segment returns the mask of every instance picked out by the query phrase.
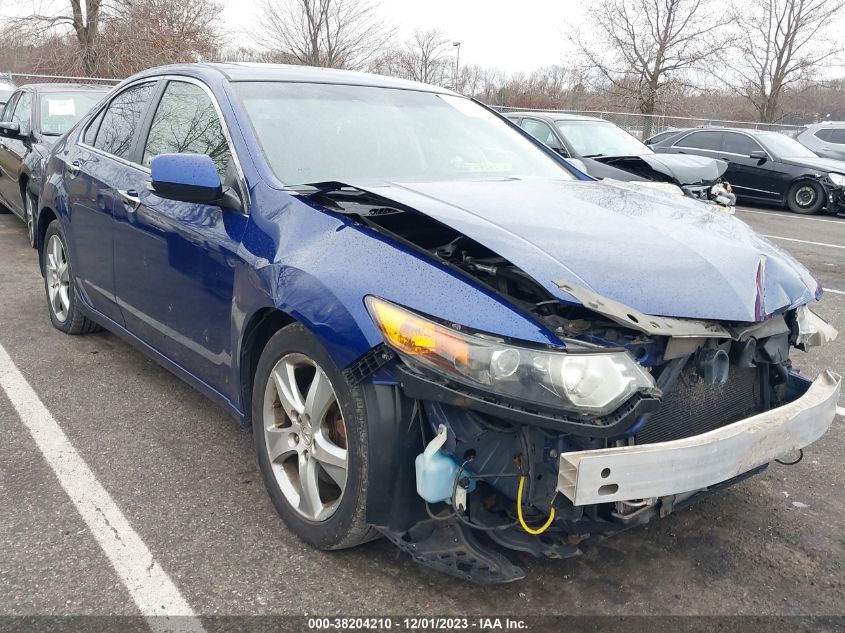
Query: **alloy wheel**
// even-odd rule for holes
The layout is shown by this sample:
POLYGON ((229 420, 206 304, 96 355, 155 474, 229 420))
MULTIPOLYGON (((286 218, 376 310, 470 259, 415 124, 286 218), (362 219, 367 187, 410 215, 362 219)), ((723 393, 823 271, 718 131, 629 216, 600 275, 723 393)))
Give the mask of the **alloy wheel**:
POLYGON ((25 216, 29 241, 31 246, 34 246, 35 242, 34 211, 34 207, 32 197, 25 193, 25 216))
POLYGON ((321 522, 332 516, 338 507, 346 486, 348 467, 347 435, 346 428, 336 395, 326 374, 315 361, 303 354, 291 353, 282 357, 271 371, 265 391, 263 414, 263 424, 265 445, 274 476, 286 500, 301 516, 310 521, 321 522))
POLYGON ((53 235, 48 242, 46 250, 46 280, 50 307, 56 319, 62 323, 67 319, 70 307, 70 288, 68 264, 64 246, 58 235, 53 235))
POLYGON ((795 192, 795 198, 796 202, 799 206, 804 208, 812 206, 816 200, 816 191, 812 186, 804 185, 795 192))

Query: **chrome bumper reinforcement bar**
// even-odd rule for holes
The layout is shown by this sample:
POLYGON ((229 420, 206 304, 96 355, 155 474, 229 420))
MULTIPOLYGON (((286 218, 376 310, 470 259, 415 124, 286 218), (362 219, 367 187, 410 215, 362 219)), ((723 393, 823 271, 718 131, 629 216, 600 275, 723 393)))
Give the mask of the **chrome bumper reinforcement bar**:
POLYGON ((841 377, 826 370, 814 381, 803 395, 790 403, 699 435, 667 442, 565 453, 560 455, 557 490, 571 500, 575 506, 659 497, 704 489, 730 479, 812 443, 821 437, 829 428, 835 415, 841 387, 841 377))

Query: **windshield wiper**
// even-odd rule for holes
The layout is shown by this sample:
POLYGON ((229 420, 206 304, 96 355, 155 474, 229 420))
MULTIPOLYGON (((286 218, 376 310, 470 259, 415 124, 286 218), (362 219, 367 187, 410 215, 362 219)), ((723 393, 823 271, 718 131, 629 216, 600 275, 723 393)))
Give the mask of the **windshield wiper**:
POLYGON ((583 155, 582 158, 594 158, 601 157, 605 156, 605 154, 597 153, 598 154, 583 155))

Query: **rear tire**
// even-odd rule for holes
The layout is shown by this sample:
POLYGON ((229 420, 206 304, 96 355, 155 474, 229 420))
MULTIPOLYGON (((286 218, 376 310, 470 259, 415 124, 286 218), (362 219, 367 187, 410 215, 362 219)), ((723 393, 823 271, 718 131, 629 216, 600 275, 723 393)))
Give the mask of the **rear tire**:
POLYGON ((286 524, 298 537, 313 547, 326 550, 349 548, 378 537, 379 533, 366 522, 368 477, 367 424, 362 391, 348 383, 317 339, 301 324, 295 323, 283 328, 272 337, 263 351, 257 367, 252 394, 252 421, 258 465, 275 509, 286 524))
POLYGON ((71 335, 90 333, 100 330, 98 325, 84 316, 80 310, 75 292, 75 281, 69 260, 67 244, 59 220, 53 220, 48 227, 44 239, 44 247, 42 255, 45 286, 51 322, 56 329, 71 335))
POLYGON ((787 205, 790 211, 801 214, 809 215, 818 213, 824 206, 826 201, 825 191, 822 186, 817 182, 805 180, 794 183, 790 188, 787 195, 787 205))

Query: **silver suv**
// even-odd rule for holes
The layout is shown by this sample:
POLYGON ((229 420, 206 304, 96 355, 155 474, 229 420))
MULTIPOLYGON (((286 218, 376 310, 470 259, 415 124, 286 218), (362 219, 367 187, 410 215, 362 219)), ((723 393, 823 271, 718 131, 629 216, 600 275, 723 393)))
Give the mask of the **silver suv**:
POLYGON ((832 121, 809 125, 796 136, 797 140, 806 147, 821 157, 839 160, 845 160, 845 121, 832 121))

